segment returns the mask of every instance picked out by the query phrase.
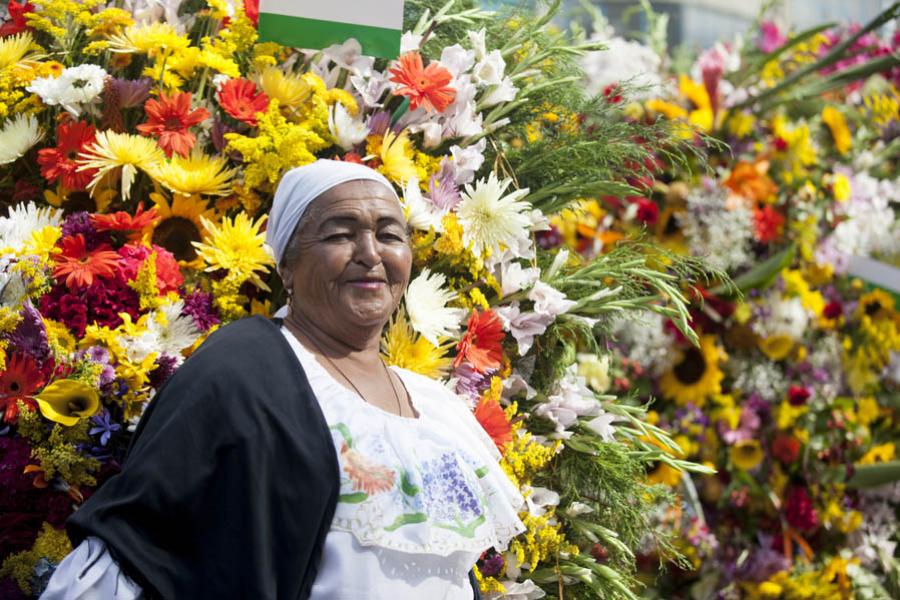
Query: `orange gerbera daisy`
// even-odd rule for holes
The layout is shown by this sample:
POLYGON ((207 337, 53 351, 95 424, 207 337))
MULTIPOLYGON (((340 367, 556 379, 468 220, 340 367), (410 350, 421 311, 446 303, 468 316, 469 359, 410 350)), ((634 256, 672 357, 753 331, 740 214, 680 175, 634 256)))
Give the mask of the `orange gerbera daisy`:
POLYGON ((201 107, 190 111, 191 93, 183 92, 168 96, 162 93, 159 100, 149 98, 143 107, 149 118, 146 123, 138 125, 137 129, 145 135, 153 135, 158 137, 158 145, 170 158, 174 152, 187 158, 197 138, 188 129, 209 117, 208 111, 201 107))
POLYGON ((482 398, 475 407, 474 415, 483 428, 491 438, 499 450, 503 453, 505 445, 512 441, 511 424, 504 411, 497 400, 493 398, 482 398))
POLYGON ((74 236, 65 237, 61 240, 62 252, 55 257, 56 265, 53 272, 54 277, 66 277, 66 285, 71 289, 75 287, 89 287, 93 282, 95 277, 111 277, 115 275, 116 266, 120 258, 119 254, 105 244, 92 251, 87 251, 85 239, 81 233, 74 236))
POLYGON ((120 231, 127 232, 127 240, 132 241, 139 240, 144 230, 152 226, 159 220, 159 216, 155 208, 145 211, 143 209, 143 203, 139 203, 136 211, 133 216, 123 210, 109 214, 91 214, 91 220, 95 228, 99 231, 120 231))
POLYGON ((32 412, 36 407, 36 402, 30 397, 44 384, 44 375, 31 357, 14 353, 7 357, 6 370, 0 373, 0 409, 3 415, 3 420, 8 423, 15 423, 19 413, 17 401, 21 399, 32 412))
POLYGON ((358 452, 350 448, 344 441, 340 453, 344 470, 353 484, 354 489, 370 495, 388 491, 393 487, 396 476, 395 471, 384 466, 371 461, 358 452))
POLYGON ((267 110, 269 103, 269 98, 264 92, 258 91, 255 84, 249 80, 240 78, 227 80, 221 87, 218 94, 219 104, 226 113, 238 120, 253 126, 257 125, 256 115, 267 110))
POLYGON ((769 162, 765 160, 758 160, 752 163, 745 161, 738 161, 729 177, 723 184, 736 194, 740 195, 747 199, 759 202, 770 202, 775 200, 778 190, 776 183, 768 176, 769 162))
POLYGON ((452 74, 445 68, 433 61, 427 67, 423 67, 422 57, 418 52, 413 51, 400 56, 397 61, 397 65, 390 70, 392 76, 390 81, 401 85, 394 94, 407 97, 413 110, 422 105, 427 112, 443 112, 455 99, 456 91, 447 85, 452 81, 452 74))
POLYGON ((501 320, 491 309, 482 312, 474 311, 467 324, 467 330, 457 346, 457 355, 454 360, 454 369, 466 359, 479 373, 483 373, 490 369, 498 369, 501 365, 503 352, 502 343, 504 336, 501 320))

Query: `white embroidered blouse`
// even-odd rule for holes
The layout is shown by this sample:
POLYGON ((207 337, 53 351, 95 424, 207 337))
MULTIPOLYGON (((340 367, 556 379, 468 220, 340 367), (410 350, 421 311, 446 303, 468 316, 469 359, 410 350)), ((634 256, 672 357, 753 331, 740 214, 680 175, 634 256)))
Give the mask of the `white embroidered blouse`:
MULTIPOLYGON (((436 381, 401 368, 391 367, 403 383, 420 418, 408 418, 388 413, 364 401, 358 394, 337 381, 285 327, 282 331, 300 361, 333 436, 341 474, 340 494, 310 598, 368 600, 387 598, 471 599, 472 595, 467 573, 483 551, 493 546, 504 550, 510 539, 525 529, 517 514, 524 500, 498 465, 499 453, 463 401, 436 381)), ((41 599, 46 600, 70 600, 93 597, 129 600, 138 596, 141 589, 122 573, 99 538, 88 538, 59 565, 41 599)))

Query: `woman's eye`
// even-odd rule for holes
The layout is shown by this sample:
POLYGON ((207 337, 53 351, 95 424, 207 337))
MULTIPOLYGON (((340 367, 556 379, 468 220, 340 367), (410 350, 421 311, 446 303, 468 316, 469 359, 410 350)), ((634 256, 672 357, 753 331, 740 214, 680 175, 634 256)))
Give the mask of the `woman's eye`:
POLYGON ((405 242, 406 240, 405 236, 399 234, 394 232, 383 232, 378 235, 381 239, 390 241, 395 242, 405 242))
POLYGON ((325 237, 325 241, 343 241, 348 240, 352 238, 352 234, 348 232, 339 232, 330 234, 325 237))

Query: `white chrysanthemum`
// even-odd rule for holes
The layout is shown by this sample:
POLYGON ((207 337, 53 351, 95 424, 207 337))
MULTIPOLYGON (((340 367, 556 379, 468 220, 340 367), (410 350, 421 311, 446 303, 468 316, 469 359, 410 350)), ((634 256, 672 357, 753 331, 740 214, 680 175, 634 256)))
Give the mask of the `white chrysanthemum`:
POLYGON ((531 223, 529 213, 531 206, 527 203, 520 200, 529 193, 528 187, 503 195, 511 182, 510 178, 500 181, 492 171, 487 180, 479 180, 474 187, 467 184, 457 211, 458 218, 463 230, 463 244, 471 247, 474 254, 482 258, 487 252, 494 253, 498 252, 504 247, 516 247, 520 240, 528 238, 531 223))
POLYGON ((44 77, 34 79, 26 89, 30 92, 38 95, 44 103, 49 105, 60 106, 77 118, 80 114, 82 106, 98 98, 103 90, 105 80, 108 75, 106 71, 98 65, 84 64, 64 69, 58 78, 44 77))
POLYGON ((61 213, 53 207, 38 207, 33 201, 26 204, 21 204, 11 207, 7 217, 0 217, 0 249, 6 251, 17 252, 31 239, 32 233, 49 226, 59 226, 62 221, 61 213))
POLYGON ((443 232, 442 220, 448 211, 440 209, 421 195, 418 178, 411 178, 404 187, 402 204, 408 222, 413 228, 423 231, 433 230, 439 233, 443 232))
POLYGON ((347 109, 341 103, 335 103, 329 110, 328 124, 329 130, 337 145, 341 147, 343 150, 348 151, 358 144, 365 140, 369 132, 368 127, 362 122, 352 117, 347 109))
POLYGON ((435 346, 439 345, 440 338, 452 336, 458 331, 461 319, 466 315, 464 309, 449 308, 445 305, 455 298, 456 294, 444 288, 446 281, 445 275, 438 273, 431 273, 426 267, 418 277, 409 284, 405 294, 405 302, 411 326, 419 333, 435 346))
POLYGON ((806 330, 810 317, 800 298, 782 298, 773 302, 767 307, 765 317, 753 321, 752 328, 756 334, 764 338, 775 335, 785 335, 796 341, 800 340, 806 330))
POLYGON ((179 365, 183 360, 182 351, 192 346, 199 336, 200 332, 191 316, 182 314, 184 303, 181 299, 174 302, 165 304, 161 306, 154 320, 159 351, 175 358, 179 365))
POLYGON ((20 158, 40 140, 42 136, 37 120, 34 116, 18 114, 15 118, 7 120, 0 129, 0 164, 8 164, 20 158))

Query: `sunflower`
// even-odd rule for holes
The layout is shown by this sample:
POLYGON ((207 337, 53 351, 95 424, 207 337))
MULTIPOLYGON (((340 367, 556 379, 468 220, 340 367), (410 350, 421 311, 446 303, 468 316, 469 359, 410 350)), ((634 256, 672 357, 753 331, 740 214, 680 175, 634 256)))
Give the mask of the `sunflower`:
POLYGON ((205 229, 204 243, 192 242, 198 254, 207 264, 206 271, 227 270, 229 277, 234 277, 243 281, 249 281, 262 290, 270 291, 268 287, 259 276, 259 272, 266 273, 274 264, 274 260, 265 247, 265 233, 259 231, 266 219, 265 215, 254 222, 246 213, 240 213, 232 219, 225 218, 217 225, 203 217, 199 217, 205 229))
POLYGON ((175 154, 170 161, 157 163, 150 172, 153 179, 177 194, 186 195, 192 195, 196 194, 226 196, 231 192, 231 181, 235 174, 235 170, 227 167, 227 159, 205 155, 201 152, 194 152, 190 157, 182 157, 175 154))
POLYGON ((390 324, 381 342, 381 352, 386 363, 413 371, 434 379, 438 379, 445 376, 450 365, 450 360, 446 355, 452 343, 435 346, 413 330, 406 316, 405 311, 401 310, 396 317, 390 324))
POLYGON ((79 154, 80 170, 96 169, 97 173, 87 187, 92 193, 104 176, 120 168, 122 177, 121 186, 122 199, 129 200, 131 188, 138 170, 148 171, 163 160, 164 155, 155 140, 141 136, 110 131, 103 131, 98 133, 94 142, 88 146, 87 151, 79 154))
POLYGON ((661 377, 659 384, 660 390, 664 396, 675 401, 680 405, 691 403, 701 406, 709 396, 721 392, 721 382, 724 376, 719 367, 719 362, 727 358, 724 352, 717 344, 715 336, 705 335, 700 337, 700 348, 690 347, 681 352, 673 367, 661 377))
POLYGON ((161 193, 152 193, 149 198, 153 200, 158 219, 150 234, 152 243, 164 248, 173 254, 181 266, 196 269, 202 268, 204 262, 198 256, 192 242, 201 242, 204 229, 201 217, 213 221, 218 220, 218 214, 198 195, 187 196, 175 195, 171 202, 161 193))
POLYGON ((858 317, 867 316, 874 320, 890 318, 893 315, 895 303, 894 298, 889 294, 879 288, 861 296, 856 310, 858 317))

